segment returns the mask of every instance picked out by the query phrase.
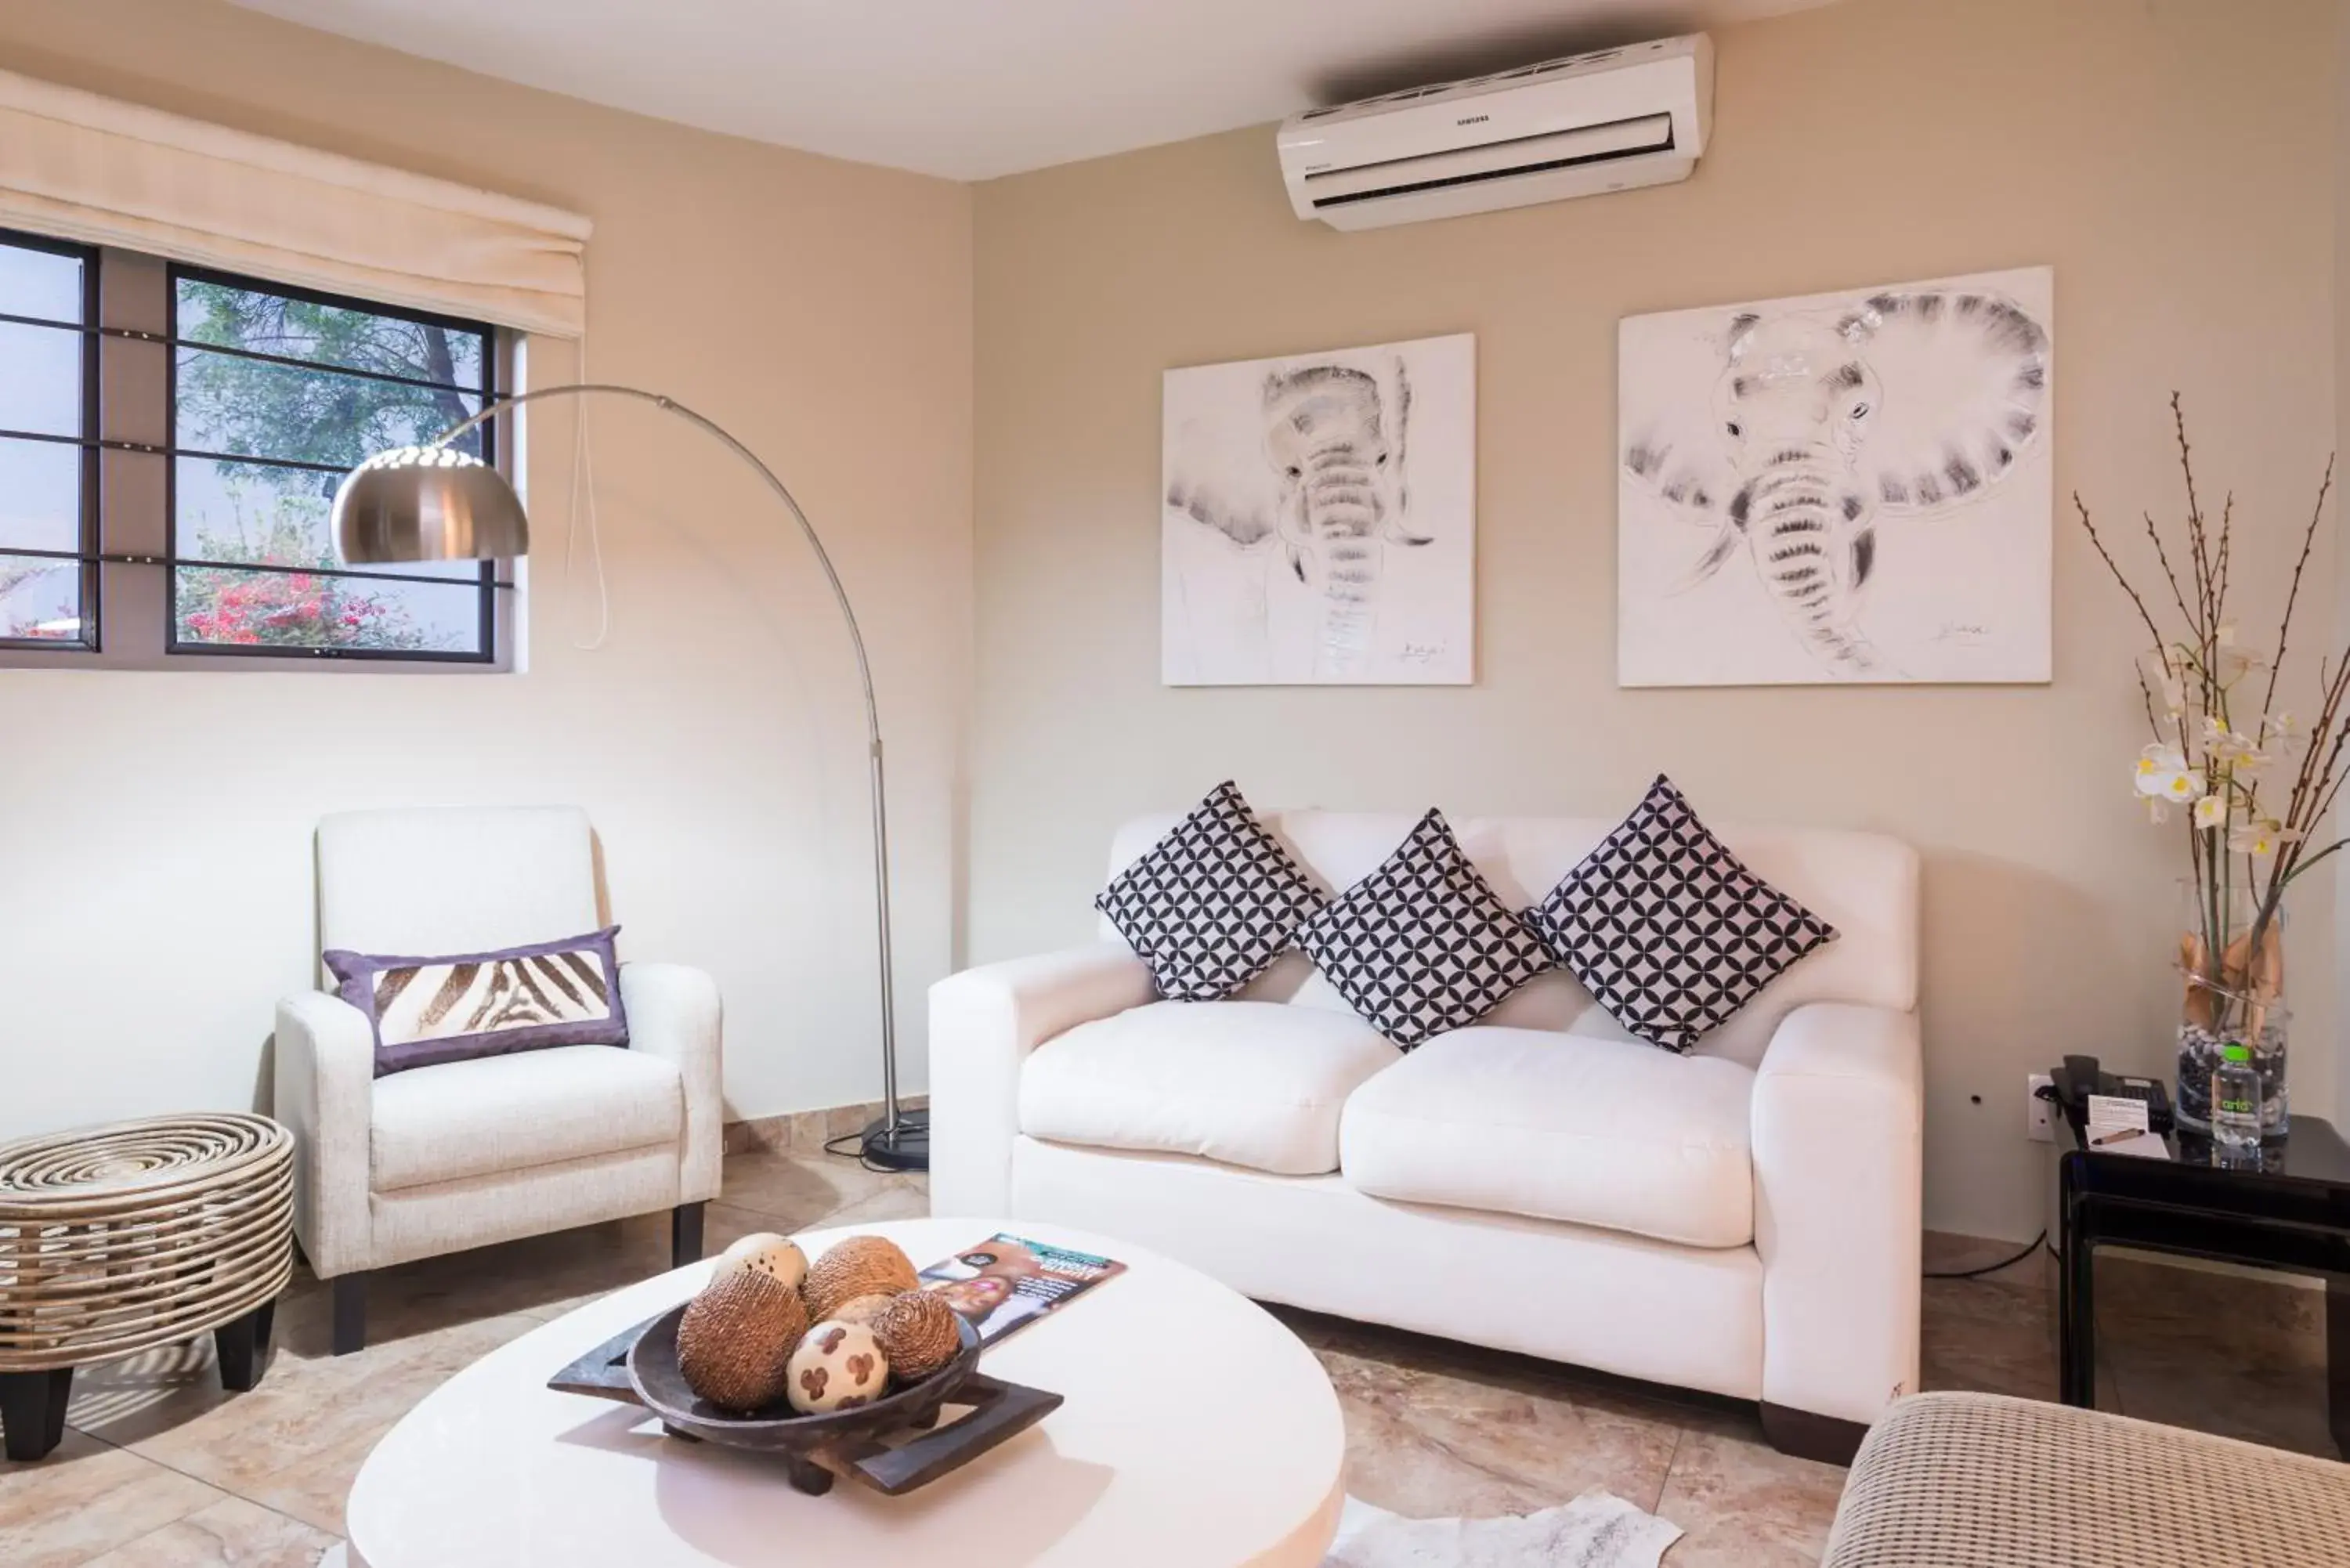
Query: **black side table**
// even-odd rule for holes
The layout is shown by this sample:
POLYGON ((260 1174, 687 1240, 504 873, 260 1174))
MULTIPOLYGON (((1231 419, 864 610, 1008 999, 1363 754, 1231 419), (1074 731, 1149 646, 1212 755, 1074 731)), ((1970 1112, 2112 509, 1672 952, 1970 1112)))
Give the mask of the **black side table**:
POLYGON ((2094 1408, 2095 1393, 2093 1253, 2105 1243, 2319 1275, 2327 1279, 2328 1389, 2331 1428, 2343 1457, 2350 1458, 2350 1147, 2328 1121, 2295 1114, 2287 1136, 2263 1145, 2258 1168, 2214 1167, 2210 1138, 2183 1129, 2167 1137, 2173 1158, 2161 1160, 2088 1149, 2076 1112, 2063 1106, 2065 1148, 2061 1157, 2060 1388, 2064 1404, 2094 1408))

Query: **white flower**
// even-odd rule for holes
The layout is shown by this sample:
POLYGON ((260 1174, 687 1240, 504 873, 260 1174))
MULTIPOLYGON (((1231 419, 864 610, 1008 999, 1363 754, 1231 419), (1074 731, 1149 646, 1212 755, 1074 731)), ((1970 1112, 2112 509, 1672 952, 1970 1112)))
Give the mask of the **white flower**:
POLYGON ((2185 756, 2178 747, 2157 742, 2143 748, 2136 768, 2135 789, 2141 796, 2183 804, 2195 799, 2201 793, 2198 778, 2189 771, 2185 756))
POLYGON ((2156 825, 2161 825, 2167 822, 2168 814, 2168 806, 2163 799, 2158 796, 2147 799, 2147 805, 2149 822, 2156 825))
POLYGON ((2273 819, 2250 821, 2241 826, 2229 835, 2228 845, 2231 851, 2261 859, 2272 858, 2283 844, 2297 840, 2303 836, 2299 832, 2285 829, 2273 819))
POLYGON ((2261 728, 2261 739, 2263 744, 2295 743, 2302 738, 2301 724, 2289 710, 2280 710, 2275 714, 2264 717, 2261 728))
POLYGON ((2225 827, 2229 817, 2228 802, 2224 794, 2213 794, 2205 795, 2196 801, 2193 809, 2193 824, 2199 829, 2225 827))
POLYGON ((2251 738, 2230 729, 2214 717, 2207 714, 2203 720, 2202 748, 2208 757, 2224 766, 2251 769, 2263 765, 2271 760, 2251 738))
POLYGON ((2186 710, 2185 686, 2174 658, 2168 649, 2158 649, 2140 657, 2141 678, 2146 680, 2150 691, 2158 691, 2164 713, 2175 719, 2186 710))

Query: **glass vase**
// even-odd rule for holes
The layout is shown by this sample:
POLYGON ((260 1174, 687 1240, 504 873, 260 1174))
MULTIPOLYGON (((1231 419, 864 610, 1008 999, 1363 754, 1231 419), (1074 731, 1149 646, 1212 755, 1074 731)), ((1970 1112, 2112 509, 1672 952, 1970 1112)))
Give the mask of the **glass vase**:
POLYGON ((2261 920, 2259 898, 2251 888, 2204 888, 2184 884, 2186 923, 2178 958, 2183 997, 2178 1040, 2174 1106, 2178 1123, 2198 1132, 2209 1133, 2212 1077, 2230 1044, 2246 1045, 2262 1084, 2262 1131, 2264 1138, 2282 1136, 2288 1128, 2287 1047, 2289 1016, 2282 983, 2283 912, 2280 906, 2261 920))

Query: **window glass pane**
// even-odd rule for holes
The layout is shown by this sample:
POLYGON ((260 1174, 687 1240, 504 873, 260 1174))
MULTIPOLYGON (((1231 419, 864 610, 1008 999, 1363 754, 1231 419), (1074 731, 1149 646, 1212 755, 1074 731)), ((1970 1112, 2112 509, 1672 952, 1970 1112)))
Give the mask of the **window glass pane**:
POLYGON ((482 334, 342 306, 325 306, 252 288, 182 276, 176 281, 179 337, 324 364, 479 390, 485 385, 486 341, 482 334))
MULTIPOLYGON (((479 395, 429 389, 331 372, 314 370, 182 348, 178 355, 174 443, 182 449, 332 464, 345 470, 388 448, 424 443, 481 408, 479 395)), ((453 443, 479 456, 482 446, 478 429, 453 443)))
POLYGON ((74 550, 80 548, 82 449, 65 444, 0 439, 0 549, 74 550))
POLYGON ((0 555, 0 639, 72 642, 84 639, 81 597, 83 573, 74 563, 0 555))
POLYGON ((79 324, 84 318, 83 262, 80 257, 26 247, 0 244, 0 314, 31 317, 79 324))
POLYGON ((0 429, 74 437, 83 434, 82 334, 69 330, 0 321, 0 429))
POLYGON ((182 457, 175 462, 176 545, 182 558, 322 568, 316 576, 185 567, 176 570, 176 639, 181 643, 480 654, 483 595, 480 563, 464 561, 350 569, 448 577, 450 587, 339 576, 331 532, 331 496, 338 476, 263 465, 182 457))
POLYGON ((481 653, 481 587, 473 585, 437 586, 405 582, 384 583, 330 575, 260 573, 213 568, 180 568, 176 575, 176 634, 182 646, 323 648, 398 653, 481 653))

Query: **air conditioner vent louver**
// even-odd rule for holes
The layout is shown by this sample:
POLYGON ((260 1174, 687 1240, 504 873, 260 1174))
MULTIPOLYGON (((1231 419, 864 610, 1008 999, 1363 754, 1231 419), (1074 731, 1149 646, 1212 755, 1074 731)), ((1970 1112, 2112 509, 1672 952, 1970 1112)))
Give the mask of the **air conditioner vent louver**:
POLYGON ((1514 206, 1685 179, 1703 150, 1711 119, 1711 48, 1702 35, 1629 49, 1609 49, 1529 65, 1503 73, 1401 90, 1353 103, 1307 110, 1284 122, 1279 140, 1284 181, 1297 214, 1351 229, 1514 206))

